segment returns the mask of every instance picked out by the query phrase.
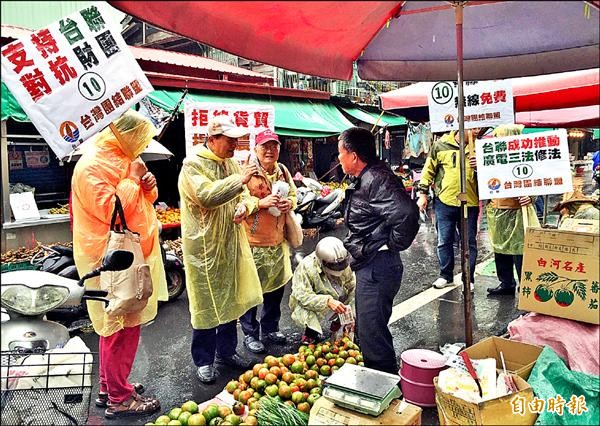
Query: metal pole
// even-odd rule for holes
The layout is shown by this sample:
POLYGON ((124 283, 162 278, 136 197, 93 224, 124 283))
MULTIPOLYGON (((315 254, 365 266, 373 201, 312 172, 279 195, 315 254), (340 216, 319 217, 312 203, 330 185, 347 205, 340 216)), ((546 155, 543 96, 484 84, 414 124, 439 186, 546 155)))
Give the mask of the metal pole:
POLYGON ((472 329, 472 299, 470 289, 470 273, 469 250, 468 219, 466 168, 464 118, 463 69, 463 8, 464 2, 454 2, 456 30, 457 66, 458 96, 459 132, 460 142, 460 194, 459 194, 461 217, 461 263, 464 303, 465 342, 467 347, 471 346, 473 342, 472 329))
POLYGON ((1 125, 1 143, 0 152, 1 156, 2 196, 2 223, 7 223, 11 222, 11 213, 9 193, 9 171, 8 148, 7 129, 6 120, 2 120, 1 125))

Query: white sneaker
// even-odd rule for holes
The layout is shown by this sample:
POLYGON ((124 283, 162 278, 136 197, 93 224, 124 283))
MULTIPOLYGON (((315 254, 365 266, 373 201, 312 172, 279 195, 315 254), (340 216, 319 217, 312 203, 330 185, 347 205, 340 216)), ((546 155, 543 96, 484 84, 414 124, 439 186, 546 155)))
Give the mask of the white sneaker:
POLYGON ((437 289, 441 289, 453 285, 453 282, 450 282, 445 279, 440 277, 433 283, 433 287, 437 289))
POLYGON ((474 292, 475 289, 474 284, 472 281, 470 284, 470 291, 473 292, 474 292))

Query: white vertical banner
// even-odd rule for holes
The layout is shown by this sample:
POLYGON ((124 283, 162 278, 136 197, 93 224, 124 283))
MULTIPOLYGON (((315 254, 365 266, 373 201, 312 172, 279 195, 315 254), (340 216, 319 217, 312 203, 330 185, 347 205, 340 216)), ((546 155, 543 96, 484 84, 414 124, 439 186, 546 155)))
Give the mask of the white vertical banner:
POLYGON ((566 129, 522 135, 482 139, 475 142, 476 151, 479 198, 486 199, 567 193, 573 190, 566 129))
POLYGON ((112 21, 104 3, 96 2, 89 6, 9 44, 1 48, 1 59, 2 79, 37 129, 58 157, 62 159, 81 143, 103 129, 153 89, 121 35, 119 25, 112 21))
POLYGON ((239 141, 236 153, 236 158, 241 159, 241 152, 253 149, 255 135, 267 129, 274 131, 275 125, 275 111, 273 105, 233 104, 227 104, 208 102, 185 102, 184 111, 184 116, 186 147, 186 155, 190 155, 193 147, 204 142, 205 138, 208 133, 208 123, 210 119, 218 115, 224 115, 232 117, 237 126, 245 129, 250 135, 249 141, 239 141))
MULTIPOLYGON (((514 124, 514 108, 512 86, 508 80, 495 80, 493 81, 470 81, 464 82, 464 129, 487 127, 495 127, 502 124, 514 124)), ((443 81, 433 84, 428 94, 428 105, 432 132, 445 132, 458 129, 458 87, 456 82, 443 81)))

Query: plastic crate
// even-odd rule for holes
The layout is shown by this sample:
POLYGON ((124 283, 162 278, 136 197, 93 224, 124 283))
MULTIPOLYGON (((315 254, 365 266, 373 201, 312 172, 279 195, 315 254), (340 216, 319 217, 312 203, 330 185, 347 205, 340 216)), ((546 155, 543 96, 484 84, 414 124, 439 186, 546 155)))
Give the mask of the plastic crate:
POLYGON ((1 425, 50 425, 86 425, 88 418, 92 392, 93 366, 97 357, 97 353, 87 352, 78 352, 35 354, 25 354, 14 351, 2 351, 1 378, 1 425))
POLYGON ((20 270, 38 270, 39 267, 31 264, 28 260, 23 262, 14 262, 4 263, 0 264, 0 273, 2 273, 20 270))

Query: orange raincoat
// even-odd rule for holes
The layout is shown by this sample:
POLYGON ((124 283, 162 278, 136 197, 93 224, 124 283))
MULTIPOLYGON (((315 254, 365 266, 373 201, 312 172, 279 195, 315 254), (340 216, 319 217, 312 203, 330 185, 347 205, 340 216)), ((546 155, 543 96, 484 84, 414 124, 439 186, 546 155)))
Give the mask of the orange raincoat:
MULTIPOLYGON (((119 131, 118 139, 108 127, 96 136, 95 147, 85 151, 75 167, 72 182, 73 239, 75 262, 79 275, 82 276, 100 265, 106 250, 110 228, 110 222, 115 203, 115 193, 121 199, 128 228, 132 231, 139 233, 143 253, 147 262, 150 266, 154 292, 142 312, 121 316, 106 315, 102 301, 87 301, 89 314, 97 334, 107 337, 126 327, 131 327, 146 323, 154 319, 157 312, 157 300, 168 300, 168 294, 164 268, 158 238, 158 224, 153 204, 159 195, 156 188, 150 191, 144 191, 138 182, 128 177, 131 162, 139 156, 156 133, 156 128, 144 117, 135 111, 128 111, 113 123, 119 131)), ((86 280, 86 288, 99 289, 99 278, 86 280)))

